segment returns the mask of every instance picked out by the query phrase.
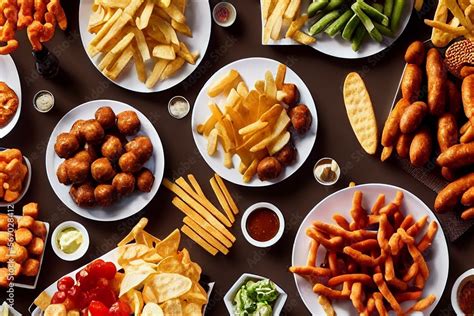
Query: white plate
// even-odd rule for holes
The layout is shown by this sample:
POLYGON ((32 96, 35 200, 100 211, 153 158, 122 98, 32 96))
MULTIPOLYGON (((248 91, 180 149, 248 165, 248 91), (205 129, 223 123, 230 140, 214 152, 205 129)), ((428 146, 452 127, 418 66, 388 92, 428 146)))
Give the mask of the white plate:
MULTIPOLYGON (((187 22, 193 33, 193 37, 189 38, 178 33, 178 36, 188 47, 191 52, 197 51, 200 55, 195 65, 186 64, 173 77, 166 80, 158 82, 152 89, 148 89, 145 84, 139 81, 134 66, 133 59, 116 80, 110 80, 123 88, 133 91, 147 93, 162 91, 175 86, 187 78, 198 66, 203 59, 209 43, 212 23, 210 6, 208 0, 189 0, 186 12, 187 22)), ((88 25, 89 17, 92 11, 92 5, 95 0, 81 0, 79 8, 79 26, 82 43, 87 54, 87 46, 95 35, 88 32, 88 25)), ((97 67, 102 57, 102 53, 91 59, 92 63, 97 67)), ((148 72, 151 72, 152 66, 147 63, 148 72)))
MULTIPOLYGON (((332 217, 335 211, 349 218, 353 194, 357 190, 363 191, 363 207, 369 209, 379 194, 385 194, 387 202, 393 200, 397 191, 402 191, 404 195, 402 207, 403 211, 408 211, 417 219, 425 215, 429 216, 429 221, 435 220, 438 224, 438 231, 426 259, 430 270, 430 275, 423 292, 423 297, 433 293, 436 297, 436 301, 422 314, 429 315, 436 306, 442 295, 446 285, 449 269, 449 255, 445 236, 441 226, 433 212, 418 198, 410 192, 392 185, 380 184, 365 184, 341 190, 330 195, 315 206, 304 219, 296 235, 293 247, 292 260, 292 265, 305 265, 306 263, 310 240, 305 233, 306 228, 315 220, 327 222, 333 222, 332 217)), ((304 278, 294 275, 299 294, 306 306, 313 315, 325 315, 317 299, 317 295, 312 290, 311 284, 304 278)), ((335 302, 334 306, 337 316, 354 315, 355 311, 351 301, 335 302)), ((318 266, 324 258, 325 252, 321 247, 318 252, 318 266)), ((406 301, 402 306, 405 310, 411 303, 406 301)))
POLYGON ((18 98, 18 108, 16 112, 9 122, 3 127, 0 127, 0 139, 5 137, 16 125, 19 119, 21 111, 22 98, 20 81, 17 69, 13 60, 10 55, 0 55, 0 80, 6 83, 16 94, 18 98))
MULTIPOLYGON (((291 68, 287 67, 286 78, 286 82, 296 84, 300 93, 300 103, 306 104, 311 112, 313 121, 310 129, 304 136, 293 135, 293 139, 298 152, 297 159, 295 163, 283 169, 281 175, 276 179, 268 181, 260 181, 256 176, 248 183, 244 182, 238 168, 240 161, 238 156, 234 154, 234 169, 227 169, 223 164, 223 153, 221 149, 212 157, 207 154, 207 141, 205 137, 196 132, 197 125, 203 123, 210 115, 210 111, 208 107, 208 103, 211 99, 207 94, 208 87, 216 80, 221 77, 231 69, 235 69, 239 72, 249 88, 253 89, 255 81, 264 79, 266 70, 271 70, 275 76, 279 62, 265 58, 255 57, 236 61, 225 66, 216 72, 204 85, 196 99, 193 110, 192 119, 192 131, 194 139, 199 151, 207 163, 214 171, 227 180, 236 184, 251 187, 259 187, 268 186, 279 182, 287 178, 299 169, 308 157, 316 140, 318 124, 318 119, 315 104, 310 91, 303 81, 291 68)), ((225 98, 222 95, 214 99, 217 104, 222 105, 225 98)))
MULTIPOLYGON (((335 57, 347 59, 355 59, 367 57, 377 54, 393 44, 403 32, 409 21, 412 12, 414 0, 408 0, 405 4, 400 22, 399 28, 394 37, 391 38, 386 36, 383 37, 383 41, 379 43, 372 40, 367 36, 360 48, 358 52, 354 52, 351 47, 351 43, 342 39, 340 32, 333 38, 332 38, 323 32, 316 36, 316 42, 310 45, 314 49, 322 53, 335 57)), ((283 38, 277 41, 270 40, 267 45, 301 45, 292 39, 283 38)), ((307 0, 303 0, 301 7, 304 13, 311 2, 307 0)), ((305 27, 306 32, 312 25, 313 19, 309 19, 305 27)), ((263 30, 264 24, 263 18, 261 18, 263 30)), ((262 33, 262 45, 266 45, 263 42, 263 32, 262 33)))
MULTIPOLYGON (((32 169, 31 164, 29 160, 26 156, 23 156, 24 162, 27 168, 27 174, 23 182, 22 193, 21 191, 20 195, 15 201, 11 202, 0 201, 0 207, 8 207, 9 205, 13 205, 19 202, 20 202, 27 192, 29 188, 31 181, 32 173, 32 169)), ((0 147, 1 152, 3 148, 0 147)))
POLYGON ((47 147, 45 160, 48 179, 54 191, 60 200, 69 208, 76 213, 86 218, 98 221, 114 221, 126 218, 137 213, 141 210, 150 202, 157 192, 162 180, 164 171, 164 153, 162 144, 160 138, 152 124, 141 112, 131 106, 121 102, 109 100, 95 100, 83 104, 76 107, 65 115, 58 123, 51 134, 47 147), (145 165, 155 175, 155 180, 151 191, 147 193, 143 192, 135 192, 117 201, 108 207, 98 207, 100 206, 86 208, 80 207, 73 201, 69 194, 70 185, 67 186, 60 183, 57 178, 56 173, 57 168, 64 160, 55 154, 54 147, 56 138, 60 133, 69 131, 75 121, 81 119, 92 119, 96 110, 102 106, 110 106, 116 114, 123 111, 131 110, 136 112, 141 122, 141 128, 138 134, 142 134, 149 137, 153 145, 153 155, 145 165))

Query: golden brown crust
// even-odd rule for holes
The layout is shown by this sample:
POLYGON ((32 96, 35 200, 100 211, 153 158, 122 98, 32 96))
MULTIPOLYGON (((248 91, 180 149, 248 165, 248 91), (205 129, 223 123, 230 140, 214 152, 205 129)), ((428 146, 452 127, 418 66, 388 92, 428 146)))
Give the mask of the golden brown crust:
POLYGON ((18 108, 19 102, 18 98, 15 92, 4 82, 0 82, 0 127, 5 126, 12 118, 15 114, 18 108))
POLYGON ((410 105, 410 102, 406 99, 403 98, 399 100, 390 113, 385 123, 384 128, 382 134, 381 142, 384 147, 389 147, 395 145, 400 129, 399 130, 399 125, 401 117, 406 108, 410 105))
POLYGON ((458 143, 458 129, 456 120, 453 114, 449 113, 445 113, 438 119, 437 140, 441 152, 446 151, 450 147, 458 143))
POLYGON ((437 162, 440 166, 457 169, 474 163, 474 143, 467 143, 465 144, 457 144, 452 146, 445 151, 440 154, 437 159, 437 162))
POLYGON ((446 103, 446 85, 447 79, 446 70, 444 65, 443 60, 439 52, 436 48, 432 48, 428 51, 426 65, 426 70, 428 86, 428 92, 427 103, 431 114, 437 116, 441 115, 445 111, 446 103))
POLYGON ((406 63, 411 64, 415 64, 419 66, 424 62, 425 56, 425 49, 423 43, 420 41, 416 41, 409 45, 409 46, 406 51, 405 55, 405 59, 406 63))
POLYGON ((432 152, 433 145, 432 144, 432 138, 430 133, 427 128, 423 128, 415 134, 410 146, 410 150, 409 155, 411 164, 416 167, 420 167, 426 164, 428 161, 432 152))
POLYGON ((425 103, 421 101, 417 101, 408 106, 405 110, 401 117, 400 122, 400 131, 405 134, 407 133, 411 133, 418 129, 427 113, 428 113, 428 107, 425 103))
POLYGON ((420 92, 423 76, 421 68, 415 64, 407 64, 402 78, 401 87, 402 97, 412 102, 417 100, 420 92))
POLYGON ((455 208, 464 192, 470 188, 474 186, 474 173, 470 173, 454 181, 449 184, 442 190, 438 194, 435 200, 435 204, 434 206, 436 211, 439 212, 451 211, 455 208))

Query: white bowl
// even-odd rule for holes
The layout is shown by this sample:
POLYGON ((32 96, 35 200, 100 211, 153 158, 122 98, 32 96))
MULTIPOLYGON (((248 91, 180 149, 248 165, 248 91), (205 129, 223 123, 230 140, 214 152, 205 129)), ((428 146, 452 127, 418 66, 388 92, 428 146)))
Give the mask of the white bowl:
POLYGON ((269 247, 275 244, 280 239, 283 234, 285 227, 285 221, 283 215, 279 209, 274 205, 270 203, 266 202, 261 202, 254 204, 247 209, 244 213, 241 220, 241 229, 244 236, 247 241, 254 246, 258 247, 263 248, 269 247), (247 230, 247 221, 250 214, 260 208, 267 208, 273 211, 277 216, 279 220, 279 225, 280 223, 279 229, 275 236, 271 239, 267 241, 261 242, 263 241, 258 241, 252 238, 247 230))
POLYGON ((325 157, 320 159, 316 162, 316 163, 313 168, 313 173, 314 177, 319 184, 326 186, 331 186, 335 184, 339 179, 341 174, 341 171, 339 165, 335 159, 329 157, 325 157), (317 178, 315 171, 318 166, 322 164, 329 164, 333 162, 333 161, 336 163, 337 167, 336 174, 336 178, 332 181, 327 182, 321 181, 323 180, 318 177, 317 178))
MULTIPOLYGON (((263 280, 268 278, 248 273, 243 273, 237 280, 224 296, 224 302, 227 309, 230 315, 234 315, 234 307, 233 300, 241 286, 249 280, 254 280, 258 281, 263 280)), ((287 299, 287 295, 282 288, 275 284, 276 289, 279 294, 278 298, 273 304, 273 315, 280 315, 281 312, 287 299)))
POLYGON ((74 261, 79 259, 84 256, 88 249, 90 242, 88 232, 85 227, 81 224, 77 222, 73 221, 67 221, 58 225, 53 232, 51 239, 51 243, 53 250, 58 257, 66 261, 74 261), (83 236, 83 242, 75 252, 68 254, 62 251, 59 247, 57 243, 57 235, 64 229, 69 227, 75 228, 80 231, 83 236))
POLYGON ((452 306, 456 313, 456 315, 465 315, 460 308, 458 300, 458 292, 461 287, 468 281, 474 281, 474 268, 469 270, 468 270, 458 277, 454 284, 452 288, 451 295, 451 302, 452 306))
MULTIPOLYGON (((22 192, 21 192, 19 197, 14 201, 9 203, 4 201, 0 202, 0 207, 6 207, 10 205, 13 205, 19 202, 24 196, 28 190, 31 182, 31 178, 32 168, 30 162, 27 157, 23 156, 24 163, 28 169, 27 174, 23 182, 22 192)), ((4 148, 0 148, 0 151, 6 150, 4 148)))

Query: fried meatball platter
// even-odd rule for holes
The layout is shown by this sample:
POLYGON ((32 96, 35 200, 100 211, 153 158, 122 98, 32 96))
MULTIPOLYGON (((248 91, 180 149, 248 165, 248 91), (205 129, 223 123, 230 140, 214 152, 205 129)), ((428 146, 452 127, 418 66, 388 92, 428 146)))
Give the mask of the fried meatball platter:
POLYGON ((153 125, 144 115, 134 108, 124 103, 108 100, 97 100, 82 104, 69 112, 59 121, 50 138, 46 154, 46 165, 48 178, 56 194, 67 207, 84 217, 100 221, 112 221, 122 219, 135 214, 146 206, 156 193, 163 177, 164 165, 164 155, 161 141, 153 125))
POLYGON ((192 127, 194 140, 203 158, 213 170, 227 180, 236 184, 253 187, 268 186, 286 179, 299 169, 308 157, 315 143, 318 125, 316 106, 308 88, 295 72, 287 66, 266 58, 249 58, 237 61, 222 68, 211 77, 197 96, 193 110, 192 127), (225 81, 229 78, 236 78, 229 82, 225 81))

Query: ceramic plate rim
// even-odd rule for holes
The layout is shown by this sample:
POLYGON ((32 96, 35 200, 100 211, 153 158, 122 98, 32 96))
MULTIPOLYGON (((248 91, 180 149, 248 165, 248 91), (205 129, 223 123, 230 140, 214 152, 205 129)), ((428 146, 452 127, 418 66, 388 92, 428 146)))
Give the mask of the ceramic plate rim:
POLYGON ((10 55, 0 55, 0 63, 5 62, 6 68, 12 68, 12 74, 7 74, 5 79, 1 78, 0 77, 0 81, 6 80, 5 82, 16 94, 18 98, 18 107, 16 112, 13 117, 5 126, 0 128, 0 139, 2 139, 8 135, 14 128, 18 122, 20 117, 22 105, 22 95, 21 82, 19 76, 18 70, 15 63, 13 59, 10 55))

